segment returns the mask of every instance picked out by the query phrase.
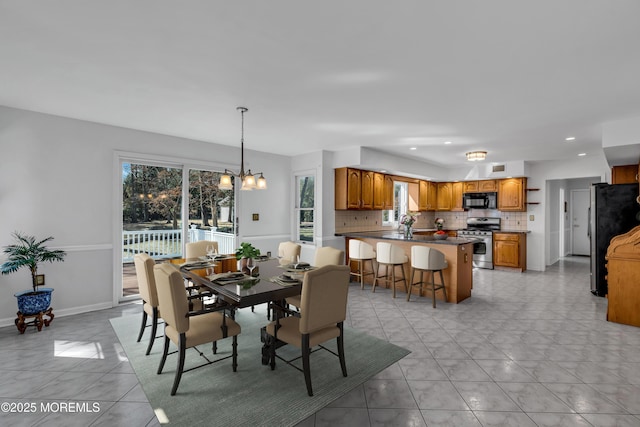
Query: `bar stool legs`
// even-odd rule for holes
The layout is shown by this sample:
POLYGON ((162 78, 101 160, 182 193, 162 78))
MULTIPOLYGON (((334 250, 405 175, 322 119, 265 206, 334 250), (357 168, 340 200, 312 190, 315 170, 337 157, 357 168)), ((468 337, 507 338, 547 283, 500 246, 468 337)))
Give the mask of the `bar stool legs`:
POLYGON ((385 283, 385 287, 388 287, 388 283, 392 285, 393 298, 396 298, 396 288, 395 283, 400 281, 404 282, 405 290, 409 292, 408 283, 404 271, 403 264, 387 264, 379 262, 374 279, 372 292, 374 292, 377 285, 377 281, 382 279, 385 283), (395 272, 397 266, 401 267, 402 277, 397 280, 395 272), (378 276, 379 269, 382 264, 385 268, 385 274, 381 276, 378 276), (389 279, 389 267, 391 267, 391 276, 389 279))
POLYGON ((435 274, 436 270, 425 270, 418 269, 412 268, 410 285, 407 294, 407 301, 410 301, 411 291, 412 286, 419 286, 420 294, 422 294, 423 286, 424 282, 423 277, 424 272, 430 273, 431 281, 426 284, 431 290, 433 304, 433 308, 436 308, 436 300, 435 291, 442 289, 445 303, 447 300, 446 289, 442 270, 437 270, 439 274, 440 278, 440 284, 436 285, 435 282, 435 274), (416 270, 420 272, 420 278, 419 282, 414 282, 414 277, 416 270))
POLYGON ((357 269, 355 272, 351 272, 351 276, 352 275, 359 279, 361 285, 361 289, 364 289, 364 277, 368 275, 375 276, 375 269, 373 259, 350 259, 350 261, 355 261, 357 264, 357 269), (366 263, 368 260, 371 264, 371 270, 366 272, 366 263))

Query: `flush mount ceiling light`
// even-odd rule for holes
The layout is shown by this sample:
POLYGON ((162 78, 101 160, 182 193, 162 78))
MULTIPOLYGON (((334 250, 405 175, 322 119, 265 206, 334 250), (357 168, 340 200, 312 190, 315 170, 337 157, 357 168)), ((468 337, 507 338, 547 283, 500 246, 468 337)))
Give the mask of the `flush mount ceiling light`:
POLYGON ((573 137, 568 137, 564 139, 567 141, 573 141, 577 138, 573 137))
POLYGON ((239 178, 242 184, 241 190, 266 189, 267 187, 267 183, 262 172, 255 173, 261 176, 256 180, 255 176, 252 174, 250 168, 245 174, 244 165, 244 113, 248 111, 248 109, 244 107, 237 107, 237 110, 241 112, 241 159, 240 172, 237 174, 226 169, 223 175, 221 176, 218 188, 222 190, 233 190, 233 185, 231 181, 231 176, 239 178))
POLYGON ((466 155, 468 161, 480 161, 485 159, 488 152, 484 151, 473 151, 471 152, 467 152, 466 155))

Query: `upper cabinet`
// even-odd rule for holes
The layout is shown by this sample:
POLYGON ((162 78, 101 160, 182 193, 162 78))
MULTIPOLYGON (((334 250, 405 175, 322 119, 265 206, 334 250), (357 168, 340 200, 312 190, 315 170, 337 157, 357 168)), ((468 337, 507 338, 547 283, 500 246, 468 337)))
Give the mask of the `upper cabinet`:
POLYGON ((617 184, 638 183, 639 179, 639 173, 640 165, 635 164, 633 165, 616 166, 612 167, 612 184, 617 184))
POLYGON ((429 181, 419 181, 419 199, 418 210, 423 211, 433 211, 436 209, 437 199, 437 184, 429 181))
POLYGON ((374 194, 374 172, 370 171, 360 171, 361 177, 360 176, 361 184, 361 209, 373 209, 374 201, 373 202, 374 194))
POLYGON ((526 178, 510 178, 498 180, 498 210, 505 211, 526 211, 526 178))
POLYGON ((494 192, 498 191, 497 186, 496 180, 481 180, 477 181, 467 181, 463 183, 463 193, 482 192, 494 192))
POLYGON ((448 182, 441 182, 437 184, 437 198, 436 211, 448 211, 452 210, 453 202, 453 192, 452 183, 448 182))
POLYGON ((393 208, 393 178, 380 173, 349 168, 336 168, 335 173, 334 209, 339 210, 368 210, 375 209, 380 210, 393 208))
POLYGON ((464 211, 463 204, 463 182, 455 182, 451 184, 452 186, 452 206, 451 211, 464 211))

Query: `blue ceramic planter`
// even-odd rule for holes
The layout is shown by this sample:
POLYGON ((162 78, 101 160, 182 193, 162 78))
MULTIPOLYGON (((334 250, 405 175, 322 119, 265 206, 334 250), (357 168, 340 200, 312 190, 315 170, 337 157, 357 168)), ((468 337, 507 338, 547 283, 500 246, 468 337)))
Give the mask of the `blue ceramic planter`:
POLYGON ((33 295, 33 290, 27 290, 14 294, 17 299, 18 308, 20 312, 26 315, 35 314, 45 311, 50 306, 52 293, 54 289, 52 288, 39 288, 37 293, 33 295))

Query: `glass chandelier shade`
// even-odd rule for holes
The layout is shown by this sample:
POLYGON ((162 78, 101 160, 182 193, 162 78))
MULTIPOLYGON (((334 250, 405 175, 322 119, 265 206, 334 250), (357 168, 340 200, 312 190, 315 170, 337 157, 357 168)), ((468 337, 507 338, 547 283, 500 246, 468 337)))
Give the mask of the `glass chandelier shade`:
POLYGON ((486 151, 475 151, 471 152, 467 152, 466 155, 468 161, 478 161, 485 160, 487 153, 486 151))
POLYGON ((225 169, 224 174, 220 176, 220 181, 217 187, 222 190, 232 190, 233 188, 232 176, 239 178, 241 182, 241 190, 246 191, 250 191, 254 189, 262 190, 267 188, 267 183, 262 172, 257 172, 260 176, 257 178, 252 174, 250 169, 245 172, 244 165, 244 113, 249 110, 244 107, 236 107, 241 113, 241 159, 240 172, 237 174, 229 170, 225 169))

